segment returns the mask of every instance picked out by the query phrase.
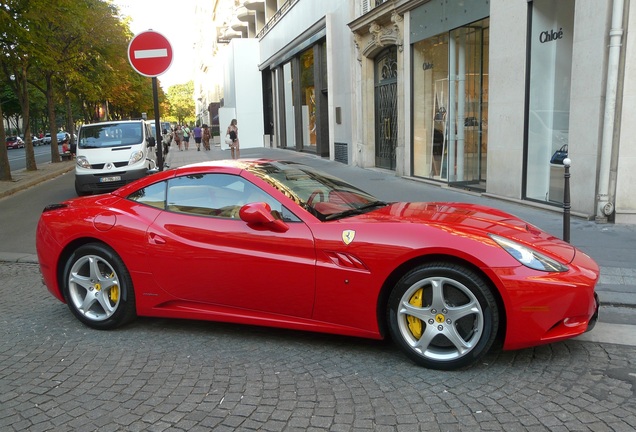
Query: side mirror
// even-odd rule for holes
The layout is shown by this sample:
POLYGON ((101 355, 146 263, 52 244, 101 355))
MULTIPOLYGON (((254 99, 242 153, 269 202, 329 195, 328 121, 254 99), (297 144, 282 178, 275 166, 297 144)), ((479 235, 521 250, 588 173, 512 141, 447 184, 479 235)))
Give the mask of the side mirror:
POLYGON ((239 211, 239 216, 243 221, 255 227, 261 227, 279 232, 286 232, 289 228, 284 221, 277 219, 272 215, 270 206, 264 202, 256 202, 247 204, 241 207, 239 211))
POLYGON ((148 147, 154 147, 156 145, 156 141, 155 137, 151 137, 153 136, 149 137, 148 136, 147 142, 148 140, 148 147))
POLYGON ((146 175, 151 175, 156 173, 160 171, 160 170, 155 161, 149 158, 145 158, 147 159, 145 160, 149 162, 149 166, 147 170, 146 171, 146 175))

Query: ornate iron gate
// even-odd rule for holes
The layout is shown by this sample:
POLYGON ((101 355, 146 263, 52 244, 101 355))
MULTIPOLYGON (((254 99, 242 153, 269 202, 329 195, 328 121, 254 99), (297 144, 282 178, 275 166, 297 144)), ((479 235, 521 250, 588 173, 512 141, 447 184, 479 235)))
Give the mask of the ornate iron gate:
POLYGON ((394 46, 388 48, 380 53, 375 60, 375 158, 377 167, 395 170, 396 166, 397 125, 397 48, 394 46))

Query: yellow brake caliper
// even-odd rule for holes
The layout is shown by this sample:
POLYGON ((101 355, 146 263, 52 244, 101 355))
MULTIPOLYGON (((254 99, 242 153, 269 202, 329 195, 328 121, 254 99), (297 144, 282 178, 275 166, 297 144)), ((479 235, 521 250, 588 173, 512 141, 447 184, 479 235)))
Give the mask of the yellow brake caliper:
POLYGON ((112 303, 117 303, 117 302, 119 299, 119 289, 118 285, 113 285, 110 290, 109 297, 112 303))
MULTIPOLYGON (((117 285, 113 285, 110 290, 109 295, 110 301, 115 304, 119 299, 120 292, 119 290, 119 286, 117 285)), ((114 273, 111 273, 108 277, 113 278, 114 277, 114 273)))
MULTIPOLYGON (((418 318, 409 315, 407 318, 409 328, 413 336, 418 340, 422 335, 422 321, 418 318)), ((422 307, 423 303, 423 289, 420 289, 415 292, 409 301, 410 304, 417 307, 422 307)))

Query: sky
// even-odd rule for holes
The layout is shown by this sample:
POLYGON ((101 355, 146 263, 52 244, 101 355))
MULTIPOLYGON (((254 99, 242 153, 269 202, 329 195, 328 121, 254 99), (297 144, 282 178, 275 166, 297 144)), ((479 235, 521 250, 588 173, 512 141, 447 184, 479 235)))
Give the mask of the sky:
POLYGON ((122 14, 131 17, 130 28, 134 35, 151 29, 165 36, 171 44, 173 52, 173 60, 169 69, 157 77, 162 88, 166 91, 173 85, 186 83, 193 78, 194 72, 193 46, 195 38, 193 31, 193 18, 196 0, 113 0, 114 4, 118 6, 122 14))

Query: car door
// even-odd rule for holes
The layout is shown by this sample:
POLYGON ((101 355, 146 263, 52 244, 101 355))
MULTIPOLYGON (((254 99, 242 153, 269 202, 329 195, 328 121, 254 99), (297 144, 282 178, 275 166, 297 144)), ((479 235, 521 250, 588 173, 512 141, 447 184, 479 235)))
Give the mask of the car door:
MULTIPOLYGON (((168 182, 167 208, 148 229, 148 253, 154 261, 153 272, 156 283, 173 296, 186 301, 233 308, 303 317, 311 317, 315 288, 315 254, 313 237, 305 223, 293 218, 286 223, 289 228, 285 233, 251 227, 238 217, 238 210, 254 194, 256 187, 240 176, 219 173, 178 177, 168 182)), ((272 198, 268 195, 271 205, 283 207, 272 198)))

